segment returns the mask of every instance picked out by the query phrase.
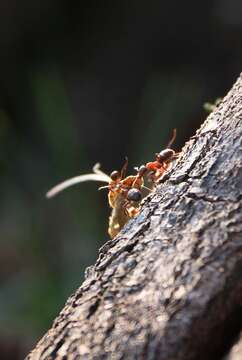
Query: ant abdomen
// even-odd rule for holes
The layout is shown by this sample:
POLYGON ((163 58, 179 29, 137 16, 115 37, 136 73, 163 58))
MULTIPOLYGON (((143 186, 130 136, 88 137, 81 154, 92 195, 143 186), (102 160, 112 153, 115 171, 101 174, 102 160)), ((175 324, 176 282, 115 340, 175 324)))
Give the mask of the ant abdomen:
POLYGON ((161 163, 169 161, 171 161, 175 154, 175 151, 171 149, 167 148, 167 149, 162 150, 160 153, 156 154, 157 161, 159 161, 161 163))
POLYGON ((127 200, 130 201, 138 202, 140 201, 142 197, 141 192, 140 190, 135 188, 132 188, 128 191, 127 196, 127 200))

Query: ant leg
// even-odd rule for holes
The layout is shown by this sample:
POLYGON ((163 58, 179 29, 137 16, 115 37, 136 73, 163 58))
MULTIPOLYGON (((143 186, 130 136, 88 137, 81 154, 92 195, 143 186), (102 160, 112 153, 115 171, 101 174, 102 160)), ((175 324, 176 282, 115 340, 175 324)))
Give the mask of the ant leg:
POLYGON ((140 210, 139 208, 135 208, 134 206, 130 206, 128 209, 128 214, 130 218, 132 218, 138 214, 140 210))
POLYGON ((152 171, 153 172, 149 172, 147 176, 149 183, 151 183, 153 187, 155 185, 156 179, 156 172, 152 171))
POLYGON ((182 152, 177 152, 173 155, 173 159, 177 159, 179 157, 182 152))
POLYGON ((128 200, 124 203, 124 205, 123 206, 125 214, 129 217, 132 218, 139 213, 139 208, 137 208, 131 205, 128 200))
POLYGON ((125 214, 126 215, 130 217, 128 209, 129 202, 128 201, 124 201, 126 202, 123 204, 123 207, 125 214))

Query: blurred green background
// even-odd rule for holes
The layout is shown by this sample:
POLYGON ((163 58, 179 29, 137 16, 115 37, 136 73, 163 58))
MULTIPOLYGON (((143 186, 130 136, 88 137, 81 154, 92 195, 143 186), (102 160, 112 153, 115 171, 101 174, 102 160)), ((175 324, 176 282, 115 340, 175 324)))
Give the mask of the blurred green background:
POLYGON ((22 359, 48 328, 68 297, 80 284, 83 279, 84 269, 95 261, 99 247, 107 240, 107 224, 109 212, 105 191, 97 192, 97 183, 86 183, 72 188, 52 200, 47 201, 44 195, 49 188, 66 178, 90 171, 95 162, 101 162, 103 169, 108 172, 121 167, 126 154, 130 159, 130 172, 134 166, 151 160, 156 152, 166 145, 175 126, 178 130, 178 136, 174 147, 177 151, 207 117, 202 104, 225 95, 241 71, 242 57, 242 2, 238 0, 206 1, 140 1, 136 0, 80 2, 55 0, 29 1, 2 0, 0 6, 0 177, 1 184, 0 223, 1 236, 0 265, 0 359, 22 359))

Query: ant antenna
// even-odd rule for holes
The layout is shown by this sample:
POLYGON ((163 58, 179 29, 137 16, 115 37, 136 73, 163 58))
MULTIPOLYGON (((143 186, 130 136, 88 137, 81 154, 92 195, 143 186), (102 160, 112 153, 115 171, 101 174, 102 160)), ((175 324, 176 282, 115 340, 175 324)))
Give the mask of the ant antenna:
POLYGON ((177 130, 178 129, 174 128, 172 134, 172 136, 166 147, 167 149, 171 147, 171 146, 175 140, 177 135, 177 130))
POLYGON ((126 155, 125 160, 125 161, 123 166, 121 170, 121 174, 120 172, 121 176, 121 180, 123 180, 125 177, 128 165, 128 158, 126 155))

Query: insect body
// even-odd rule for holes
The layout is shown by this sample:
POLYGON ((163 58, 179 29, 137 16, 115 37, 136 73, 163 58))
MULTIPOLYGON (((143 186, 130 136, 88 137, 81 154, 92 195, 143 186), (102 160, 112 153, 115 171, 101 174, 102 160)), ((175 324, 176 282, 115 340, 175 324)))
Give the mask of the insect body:
POLYGON ((113 209, 111 215, 109 219, 109 227, 108 232, 111 238, 117 235, 122 228, 130 218, 134 217, 139 211, 139 204, 142 198, 141 191, 143 184, 143 179, 139 176, 129 176, 125 177, 128 163, 127 158, 125 163, 120 173, 117 171, 113 171, 110 176, 111 179, 108 186, 104 186, 109 188, 108 198, 110 207, 113 209))
POLYGON ((172 137, 167 146, 167 148, 158 153, 155 154, 155 161, 146 163, 146 165, 142 165, 141 167, 136 169, 138 172, 139 176, 143 177, 145 174, 148 179, 148 181, 155 185, 165 172, 170 169, 173 160, 174 160, 178 157, 179 153, 177 153, 172 149, 170 147, 174 141, 176 137, 176 128, 175 130, 174 128, 172 137))
POLYGON ((96 181, 108 184, 99 188, 99 189, 108 188, 108 201, 112 211, 109 220, 109 227, 108 232, 111 238, 116 236, 129 219, 139 213, 141 199, 145 197, 155 186, 164 173, 171 167, 173 161, 180 154, 169 148, 176 138, 176 129, 174 129, 172 137, 167 146, 167 148, 156 154, 154 162, 149 162, 137 168, 137 174, 135 175, 126 176, 126 173, 128 165, 128 160, 127 157, 121 171, 113 171, 109 176, 100 170, 100 164, 96 164, 93 168, 93 173, 80 175, 67 180, 59 184, 53 188, 46 194, 47 198, 50 198, 67 188, 76 184, 87 181, 96 181), (147 181, 147 187, 143 184, 147 181))
POLYGON ((108 232, 111 238, 115 237, 120 231, 129 219, 133 217, 139 213, 139 203, 141 199, 141 194, 140 190, 136 189, 131 189, 124 192, 120 192, 116 194, 115 199, 115 205, 112 210, 111 214, 109 218, 109 225, 108 232), (132 190, 135 190, 136 195, 134 197, 132 190))
POLYGON ((46 194, 47 198, 50 198, 56 195, 65 189, 76 184, 87 181, 96 181, 108 183, 108 185, 100 187, 99 189, 107 188, 109 190, 108 195, 108 201, 112 211, 109 221, 109 227, 108 232, 112 239, 117 234, 129 219, 130 218, 135 216, 139 211, 139 204, 141 200, 141 190, 143 186, 143 179, 138 175, 125 177, 128 164, 127 158, 121 170, 122 171, 113 171, 109 176, 100 170, 100 164, 96 164, 93 169, 93 173, 77 176, 67 180, 59 184, 53 188, 46 194))

